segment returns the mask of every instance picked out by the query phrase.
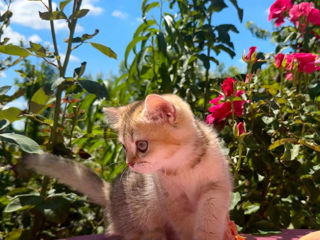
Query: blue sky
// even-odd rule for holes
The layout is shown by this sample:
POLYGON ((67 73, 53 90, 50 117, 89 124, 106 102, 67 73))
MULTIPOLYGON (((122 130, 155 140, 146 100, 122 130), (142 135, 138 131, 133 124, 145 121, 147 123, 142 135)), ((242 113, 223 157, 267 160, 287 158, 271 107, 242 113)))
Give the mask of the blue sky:
MULTIPOLYGON (((74 68, 80 66, 80 62, 87 61, 86 74, 90 73, 94 76, 101 72, 105 77, 112 72, 117 75, 119 65, 124 57, 125 48, 132 38, 134 32, 141 22, 141 0, 83 0, 83 8, 90 8, 90 13, 85 17, 79 21, 79 26, 76 31, 76 35, 80 36, 85 33, 92 34, 96 28, 101 31, 92 41, 104 44, 114 50, 118 56, 118 61, 105 56, 87 44, 75 50, 72 54, 68 72, 70 76, 74 68)), ((217 58, 227 66, 236 65, 243 69, 245 65, 241 62, 241 55, 244 50, 248 51, 250 46, 258 46, 258 51, 267 52, 272 52, 275 47, 272 43, 253 37, 249 31, 245 27, 246 21, 252 21, 259 26, 272 31, 272 24, 267 20, 268 9, 274 0, 238 0, 238 5, 244 9, 244 18, 242 23, 239 22, 236 10, 228 0, 226 2, 230 7, 215 15, 214 18, 214 24, 229 23, 236 25, 240 33, 238 34, 232 34, 232 40, 234 44, 237 55, 232 59, 226 54, 220 54, 217 58)), ((50 31, 48 26, 48 22, 40 20, 38 16, 38 11, 46 11, 40 2, 21 0, 14 0, 12 6, 13 16, 11 26, 6 30, 5 35, 11 38, 13 43, 17 43, 21 39, 26 42, 31 41, 39 43, 47 46, 52 46, 50 31)), ((65 22, 60 21, 56 24, 58 43, 61 54, 65 51, 65 43, 62 41, 67 37, 68 31, 65 22)), ((12 84, 14 78, 19 76, 13 71, 19 67, 13 67, 13 69, 0 74, 0 86, 12 84)), ((0 0, 0 11, 3 12, 3 0, 0 0)), ((157 13, 153 17, 158 18, 157 13)), ((56 1, 54 6, 60 2, 56 1)), ((31 59, 36 62, 34 58, 31 59)))

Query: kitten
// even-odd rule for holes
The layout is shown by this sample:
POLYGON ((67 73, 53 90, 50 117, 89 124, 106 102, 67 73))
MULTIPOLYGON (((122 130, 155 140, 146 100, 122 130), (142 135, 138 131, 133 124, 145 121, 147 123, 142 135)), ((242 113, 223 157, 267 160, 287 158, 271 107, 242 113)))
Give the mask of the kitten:
POLYGON ((29 155, 22 160, 26 167, 42 174, 56 178, 61 182, 88 196, 94 202, 105 207, 111 224, 107 233, 114 233, 122 235, 124 240, 222 240, 227 226, 227 220, 232 185, 227 162, 221 148, 217 137, 210 127, 195 118, 188 104, 176 95, 161 95, 151 94, 143 101, 135 102, 123 107, 104 109, 112 127, 118 132, 119 140, 122 144, 126 153, 126 161, 130 169, 116 179, 111 186, 89 169, 71 160, 65 159, 48 154, 38 155, 29 155))

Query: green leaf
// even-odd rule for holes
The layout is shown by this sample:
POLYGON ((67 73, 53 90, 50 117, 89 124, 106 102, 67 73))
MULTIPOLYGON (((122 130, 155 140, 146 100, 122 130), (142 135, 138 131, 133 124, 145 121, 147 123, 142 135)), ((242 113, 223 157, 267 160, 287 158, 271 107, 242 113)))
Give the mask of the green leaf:
POLYGON ((243 18, 243 9, 238 6, 237 0, 230 0, 230 1, 235 7, 237 11, 240 22, 242 22, 243 18))
POLYGON ((83 17, 87 15, 89 11, 89 9, 80 9, 80 10, 76 12, 77 13, 71 15, 69 18, 72 19, 78 19, 83 17))
POLYGON ((39 204, 43 202, 43 197, 37 194, 21 194, 23 195, 19 195, 13 198, 9 204, 8 204, 4 210, 5 213, 9 213, 13 212, 22 211, 24 210, 33 208, 39 204))
POLYGON ((61 1, 59 4, 59 7, 61 11, 63 11, 66 5, 70 3, 71 0, 63 0, 65 1, 61 1))
POLYGON ((260 204, 258 203, 253 203, 255 204, 251 204, 245 208, 244 214, 246 215, 250 215, 256 212, 260 209, 260 204))
POLYGON ((29 110, 33 113, 39 113, 43 112, 46 108, 46 106, 50 98, 45 92, 43 88, 39 88, 34 94, 31 99, 31 100, 29 103, 29 110))
POLYGON ((6 120, 8 119, 3 119, 1 120, 0 121, 0 131, 4 130, 4 129, 10 125, 10 121, 6 120))
POLYGON ((299 154, 300 149, 300 145, 296 144, 295 143, 292 147, 291 151, 290 149, 291 154, 289 155, 291 155, 291 159, 289 160, 293 160, 297 158, 299 154))
POLYGON ((234 209, 241 200, 241 196, 239 192, 236 192, 232 193, 232 200, 230 209, 232 209, 230 210, 234 209))
POLYGON ((86 62, 82 62, 80 67, 75 69, 74 68, 74 72, 73 76, 75 79, 79 79, 83 74, 85 70, 86 64, 86 62))
POLYGON ((206 69, 210 69, 210 63, 209 58, 208 56, 204 54, 200 54, 199 56, 198 54, 198 58, 202 61, 204 66, 206 69))
POLYGON ((214 0, 211 5, 210 8, 212 8, 214 11, 219 12, 225 8, 228 7, 225 3, 224 0, 214 0))
POLYGON ((9 45, 0 45, 0 52, 9 55, 18 56, 22 57, 26 57, 32 54, 27 50, 23 48, 12 44, 7 44, 9 45))
POLYGON ((9 233, 8 234, 4 239, 5 240, 20 240, 21 235, 23 231, 23 229, 15 229, 13 230, 9 233))
POLYGON ((108 47, 98 43, 90 42, 89 42, 91 45, 105 55, 111 58, 117 59, 117 55, 113 50, 108 47))
POLYGON ((54 81, 52 85, 52 88, 56 88, 60 85, 65 81, 65 78, 61 77, 60 77, 54 81))
POLYGON ((35 43, 34 43, 30 41, 29 44, 30 42, 30 48, 28 49, 36 53, 36 55, 40 56, 41 57, 45 57, 46 55, 46 50, 42 45, 35 43))
POLYGON ((167 45, 163 32, 159 32, 156 36, 157 37, 156 40, 157 38, 158 47, 161 53, 164 55, 167 53, 167 45))
POLYGON ((125 51, 125 65, 127 68, 127 62, 129 54, 134 47, 135 49, 135 45, 136 46, 138 42, 143 41, 148 39, 148 37, 146 36, 139 36, 141 37, 137 37, 132 40, 127 46, 126 50, 125 51))
POLYGON ((51 222, 57 223, 63 223, 67 218, 69 214, 70 204, 71 206, 70 201, 62 196, 52 196, 47 199, 38 205, 37 204, 36 209, 42 212, 47 220, 51 222))
POLYGON ((0 140, 18 145, 23 151, 30 153, 41 153, 43 152, 39 145, 33 140, 23 135, 12 133, 4 133, 0 134, 0 140))
POLYGON ((156 7, 160 7, 160 6, 159 2, 152 2, 152 3, 145 5, 146 4, 141 5, 143 6, 142 9, 142 16, 144 17, 151 9, 156 7))
POLYGON ((96 28, 95 31, 93 34, 83 34, 81 37, 81 41, 89 40, 90 39, 97 35, 99 32, 98 28, 97 30, 96 28))
POLYGON ((276 118, 265 116, 263 116, 262 119, 263 122, 268 125, 272 123, 275 119, 276 118))
POLYGON ((3 86, 1 87, 0 88, 0 95, 3 95, 7 93, 11 88, 11 86, 3 86))
POLYGON ((94 81, 88 80, 80 80, 78 81, 80 85, 80 86, 86 90, 87 92, 92 93, 96 95, 98 99, 103 99, 101 98, 109 99, 109 93, 105 86, 94 81))
POLYGON ((39 15, 42 20, 52 20, 67 19, 67 16, 61 11, 52 11, 54 12, 49 13, 51 12, 39 12, 39 15))
POLYGON ((0 120, 6 119, 10 121, 11 122, 13 122, 19 119, 18 115, 21 113, 21 110, 15 107, 10 107, 10 108, 2 110, 0 110, 0 120))

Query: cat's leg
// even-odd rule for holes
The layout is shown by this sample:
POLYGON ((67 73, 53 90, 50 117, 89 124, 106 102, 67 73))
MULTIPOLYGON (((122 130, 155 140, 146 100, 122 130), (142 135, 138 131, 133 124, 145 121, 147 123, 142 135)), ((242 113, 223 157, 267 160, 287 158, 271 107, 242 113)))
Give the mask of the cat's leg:
POLYGON ((226 227, 226 220, 229 208, 230 196, 230 187, 216 184, 210 184, 201 190, 200 193, 198 205, 196 213, 194 233, 193 234, 193 240, 223 240, 224 236, 224 232, 226 227))

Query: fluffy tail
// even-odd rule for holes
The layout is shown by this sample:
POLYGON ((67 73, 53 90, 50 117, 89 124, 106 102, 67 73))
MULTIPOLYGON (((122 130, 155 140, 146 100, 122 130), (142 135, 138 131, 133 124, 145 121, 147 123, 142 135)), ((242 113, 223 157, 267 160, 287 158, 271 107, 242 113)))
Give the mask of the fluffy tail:
POLYGON ((25 155, 22 159, 22 165, 28 169, 31 169, 40 174, 55 178, 61 183, 69 186, 75 190, 87 196, 89 200, 95 203, 104 207, 107 207, 109 200, 109 193, 110 185, 90 169, 74 161, 46 153, 41 155, 35 154, 29 154, 25 155))

